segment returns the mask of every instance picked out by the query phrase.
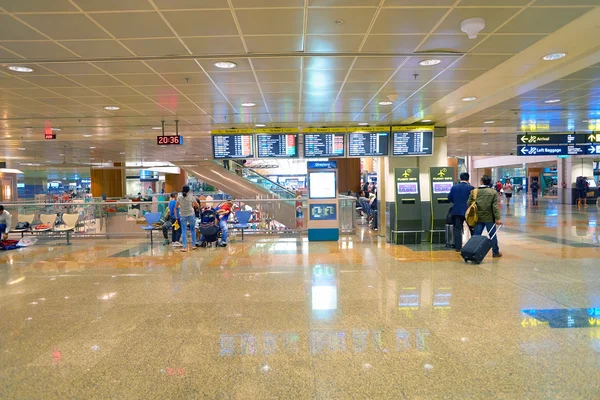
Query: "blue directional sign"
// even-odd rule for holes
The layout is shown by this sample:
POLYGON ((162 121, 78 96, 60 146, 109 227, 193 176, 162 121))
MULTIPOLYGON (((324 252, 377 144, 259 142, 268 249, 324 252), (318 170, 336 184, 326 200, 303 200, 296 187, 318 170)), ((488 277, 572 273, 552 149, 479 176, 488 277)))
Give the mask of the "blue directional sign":
POLYGON ((587 149, 587 154, 600 154, 600 145, 589 145, 587 149))
POLYGON ((554 155, 559 156, 600 154, 600 133, 593 132, 589 133, 527 134, 523 134, 517 135, 518 156, 541 156, 554 155))
POLYGON ((524 146, 519 148, 517 156, 545 156, 554 155, 558 156, 565 155, 577 155, 596 154, 596 151, 600 150, 600 145, 596 146, 590 145, 567 145, 569 146, 561 145, 542 145, 538 146, 524 146))

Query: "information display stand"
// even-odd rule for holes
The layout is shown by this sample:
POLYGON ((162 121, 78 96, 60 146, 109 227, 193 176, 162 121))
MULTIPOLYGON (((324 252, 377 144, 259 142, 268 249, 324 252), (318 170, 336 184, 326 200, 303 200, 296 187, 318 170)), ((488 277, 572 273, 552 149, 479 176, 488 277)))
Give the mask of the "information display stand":
POLYGON ((453 185, 454 171, 454 167, 431 167, 429 171, 429 178, 431 194, 431 199, 430 203, 431 209, 431 220, 429 226, 429 230, 427 234, 427 241, 433 244, 441 244, 445 243, 445 232, 446 218, 452 205, 448 200, 448 196, 453 185))
POLYGON ((391 227, 391 242, 395 244, 416 244, 421 243, 423 231, 422 228, 422 218, 420 189, 419 178, 419 169, 415 167, 413 168, 395 168, 395 185, 394 189, 396 194, 395 208, 393 218, 390 222, 391 227))
POLYGON ((307 164, 308 184, 308 217, 307 224, 309 241, 339 241, 339 226, 337 190, 337 161, 313 162, 309 161, 307 164))

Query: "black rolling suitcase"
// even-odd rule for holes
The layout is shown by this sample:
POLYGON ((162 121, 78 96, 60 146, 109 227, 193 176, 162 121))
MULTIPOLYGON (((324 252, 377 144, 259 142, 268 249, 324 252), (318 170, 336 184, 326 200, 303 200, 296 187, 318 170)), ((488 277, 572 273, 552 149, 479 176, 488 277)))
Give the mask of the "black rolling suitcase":
MULTIPOLYGON (((461 255, 465 262, 471 261, 479 265, 484 259, 492 248, 492 240, 486 236, 480 235, 482 236, 476 235, 471 237, 463 247, 461 251, 461 255)), ((497 233, 500 227, 496 226, 495 232, 493 238, 497 233)))

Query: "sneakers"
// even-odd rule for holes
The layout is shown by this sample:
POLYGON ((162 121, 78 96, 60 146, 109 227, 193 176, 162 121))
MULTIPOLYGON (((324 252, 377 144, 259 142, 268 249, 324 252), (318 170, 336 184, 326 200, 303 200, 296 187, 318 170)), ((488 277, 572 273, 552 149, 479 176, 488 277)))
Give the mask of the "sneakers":
POLYGON ((169 245, 170 243, 171 242, 167 239, 166 239, 163 244, 164 245, 169 245))
POLYGON ((502 253, 495 253, 494 255, 493 253, 493 258, 500 258, 502 257, 502 253))
POLYGON ((172 245, 172 247, 183 247, 183 245, 179 242, 173 242, 172 245))
POLYGON ((218 246, 216 247, 227 247, 227 243, 220 243, 216 245, 218 246))

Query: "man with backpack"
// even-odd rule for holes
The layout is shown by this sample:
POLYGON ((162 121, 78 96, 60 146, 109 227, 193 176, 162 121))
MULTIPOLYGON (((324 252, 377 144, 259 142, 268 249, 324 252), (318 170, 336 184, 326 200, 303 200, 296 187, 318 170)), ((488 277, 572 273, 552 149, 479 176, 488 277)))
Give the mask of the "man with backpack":
POLYGON ((474 188, 469 183, 470 175, 465 172, 460 174, 460 182, 452 187, 448 196, 448 199, 453 205, 451 209, 452 222, 454 227, 454 246, 456 251, 460 252, 462 245, 462 235, 466 212, 468 207, 467 203, 470 193, 474 188))
POLYGON ((532 194, 532 205, 538 205, 538 197, 540 186, 539 181, 538 183, 538 178, 532 178, 532 181, 530 185, 530 189, 532 194))
POLYGON ((467 210, 466 216, 467 222, 470 226, 474 226, 475 235, 482 235, 485 228, 492 241, 492 246, 493 258, 497 258, 502 257, 499 248, 497 235, 495 234, 498 227, 502 225, 500 217, 500 210, 498 204, 498 193, 494 189, 490 187, 491 178, 485 174, 481 179, 481 184, 478 188, 473 190, 470 194, 468 201, 469 208, 467 210))

